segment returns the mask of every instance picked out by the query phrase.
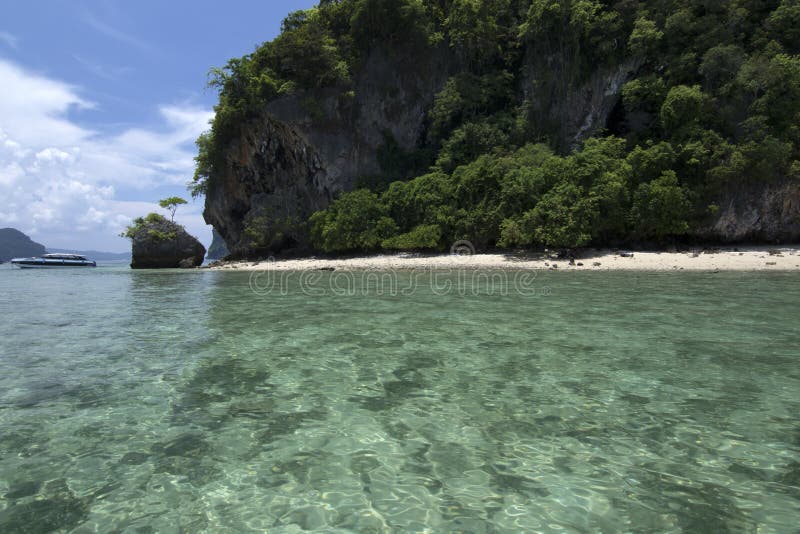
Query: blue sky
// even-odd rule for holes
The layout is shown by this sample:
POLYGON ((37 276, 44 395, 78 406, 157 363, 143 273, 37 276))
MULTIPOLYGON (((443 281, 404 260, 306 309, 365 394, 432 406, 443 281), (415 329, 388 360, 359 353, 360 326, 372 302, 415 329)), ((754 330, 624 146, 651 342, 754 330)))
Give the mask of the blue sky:
MULTIPOLYGON (((0 6, 0 128, 0 227, 16 227, 47 247, 122 251, 130 249, 127 241, 116 236, 133 217, 157 210, 156 200, 173 194, 190 198, 185 186, 193 173, 194 139, 207 127, 217 95, 205 86, 209 67, 222 65, 230 58, 251 52, 256 45, 277 35, 281 20, 291 11, 309 8, 317 2, 310 0, 213 1, 179 1, 43 0, 34 2, 3 2, 0 6)), ((208 245, 211 231, 202 220, 202 198, 180 209, 176 219, 208 245)))

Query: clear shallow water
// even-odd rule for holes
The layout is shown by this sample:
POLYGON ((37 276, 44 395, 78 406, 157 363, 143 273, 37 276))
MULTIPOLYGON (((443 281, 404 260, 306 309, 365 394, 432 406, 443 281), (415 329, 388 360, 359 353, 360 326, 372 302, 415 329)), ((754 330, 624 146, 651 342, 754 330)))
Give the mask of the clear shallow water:
MULTIPOLYGON (((795 531, 800 521, 800 320, 798 276, 786 273, 752 274, 540 273, 524 296, 497 278, 473 291, 456 276, 439 278, 433 288, 423 276, 411 295, 378 294, 374 279, 344 280, 338 272, 288 279, 284 291, 253 291, 247 273, 189 272, 134 272, 119 267, 82 271, 0 271, 0 532, 31 531, 217 532, 270 531, 594 531, 795 531), (356 291, 333 291, 352 282, 356 291)), ((410 274, 397 280, 409 288, 410 274)))

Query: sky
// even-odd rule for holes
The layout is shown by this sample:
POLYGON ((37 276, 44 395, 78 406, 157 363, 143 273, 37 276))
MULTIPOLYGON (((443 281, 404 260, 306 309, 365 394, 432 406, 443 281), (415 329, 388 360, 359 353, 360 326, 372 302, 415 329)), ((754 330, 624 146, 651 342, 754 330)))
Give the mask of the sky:
POLYGON ((130 250, 130 243, 119 235, 134 217, 160 210, 157 200, 174 195, 185 197, 190 204, 180 207, 175 218, 208 247, 212 230, 202 219, 203 198, 192 200, 187 188, 194 171, 195 140, 208 126, 216 99, 215 91, 206 87, 208 69, 253 51, 257 45, 278 35, 282 19, 291 11, 313 7, 315 0, 232 0, 226 1, 188 0, 37 0, 36 2, 0 2, 0 227, 15 227, 49 248, 120 252, 130 250))

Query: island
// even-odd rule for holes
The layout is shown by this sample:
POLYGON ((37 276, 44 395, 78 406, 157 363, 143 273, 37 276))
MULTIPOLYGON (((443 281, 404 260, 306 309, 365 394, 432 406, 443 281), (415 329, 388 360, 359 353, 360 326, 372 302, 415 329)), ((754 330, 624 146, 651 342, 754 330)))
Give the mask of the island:
POLYGON ((315 8, 290 14, 278 37, 212 71, 211 83, 220 94, 211 129, 200 137, 193 193, 205 196, 204 216, 226 243, 232 260, 293 256, 447 252, 454 243, 468 240, 478 252, 577 250, 588 247, 645 250, 796 243, 800 237, 800 148, 797 127, 800 111, 800 49, 790 7, 741 9, 734 32, 725 9, 672 8, 652 1, 609 5, 597 2, 525 3, 524 9, 514 2, 403 2, 322 2, 315 8))
POLYGON ((0 262, 5 262, 18 257, 36 257, 45 254, 46 250, 44 245, 35 242, 22 232, 13 228, 2 228, 0 231, 0 262))

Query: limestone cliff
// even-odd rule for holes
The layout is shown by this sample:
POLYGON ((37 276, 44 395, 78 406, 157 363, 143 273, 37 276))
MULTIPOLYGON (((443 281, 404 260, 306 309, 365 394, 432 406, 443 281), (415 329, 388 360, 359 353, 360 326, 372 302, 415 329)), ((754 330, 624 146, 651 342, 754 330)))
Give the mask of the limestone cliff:
MULTIPOLYGON (((238 132, 224 148, 224 165, 218 166, 208 182, 204 218, 225 240, 232 257, 263 256, 286 249, 308 250, 307 217, 326 206, 338 194, 354 189, 359 179, 382 172, 379 153, 388 136, 404 151, 440 147, 441 140, 430 141, 433 104, 451 77, 465 71, 464 61, 449 46, 432 47, 425 55, 403 56, 377 46, 357 65, 348 84, 308 90, 297 90, 263 104, 254 118, 238 125, 238 132)), ((544 56, 531 44, 523 45, 512 77, 511 97, 504 109, 492 109, 491 113, 513 113, 527 121, 525 143, 545 140, 563 155, 579 147, 586 138, 613 130, 613 113, 619 108, 623 86, 652 67, 631 54, 618 60, 594 65, 577 62, 577 56, 568 54, 544 56)), ((770 242, 800 240, 798 185, 788 182, 722 191, 711 202, 720 208, 706 225, 693 228, 687 238, 729 242, 753 240, 770 242)), ((632 125, 638 116, 633 113, 627 119, 632 125)))
POLYGON ((712 226, 706 230, 706 237, 717 240, 732 242, 750 241, 776 243, 790 243, 800 241, 800 184, 788 182, 756 186, 727 191, 720 200, 718 216, 712 226))
POLYGON ((522 69, 521 97, 528 103, 535 132, 543 136, 554 133, 555 144, 564 152, 578 148, 583 140, 606 128, 610 115, 620 99, 623 85, 633 78, 641 66, 641 60, 629 59, 618 64, 597 66, 587 77, 575 73, 579 70, 569 65, 574 58, 555 56, 540 58, 533 49, 528 49, 522 69))
POLYGON ((444 84, 454 66, 446 47, 416 64, 402 58, 390 57, 378 50, 371 55, 354 81, 354 89, 350 91, 332 88, 310 92, 305 91, 275 100, 264 109, 261 117, 241 126, 240 135, 228 146, 224 171, 215 176, 206 195, 204 217, 223 237, 233 257, 264 255, 274 251, 306 247, 304 221, 311 213, 324 208, 337 193, 352 190, 359 177, 379 173, 378 150, 388 134, 404 150, 412 150, 424 140, 427 114, 433 104, 434 97, 444 84))
MULTIPOLYGON (((337 88, 295 94, 274 100, 264 109, 261 118, 241 126, 240 134, 227 149, 225 169, 207 192, 204 218, 223 236, 233 257, 263 255, 286 248, 303 248, 306 244, 303 222, 311 213, 325 207, 338 192, 353 190, 358 177, 381 173, 377 152, 388 134, 404 150, 409 151, 424 144, 429 113, 435 96, 459 65, 446 47, 441 47, 429 56, 415 61, 389 56, 377 48, 354 79, 354 91, 344 92, 337 88)), ((564 92, 547 89, 547 94, 537 93, 536 75, 527 69, 518 94, 519 101, 532 100, 545 107, 549 121, 558 124, 559 145, 570 147, 603 128, 620 95, 621 87, 637 66, 629 62, 614 68, 599 69, 577 88, 564 92)))
POLYGON ((265 113, 261 119, 241 126, 241 134, 228 148, 225 168, 221 176, 216 177, 206 196, 204 217, 223 237, 234 257, 248 256, 297 245, 302 242, 302 223, 313 212, 325 207, 335 192, 342 189, 340 184, 330 180, 327 169, 316 148, 309 144, 294 128, 265 113))

